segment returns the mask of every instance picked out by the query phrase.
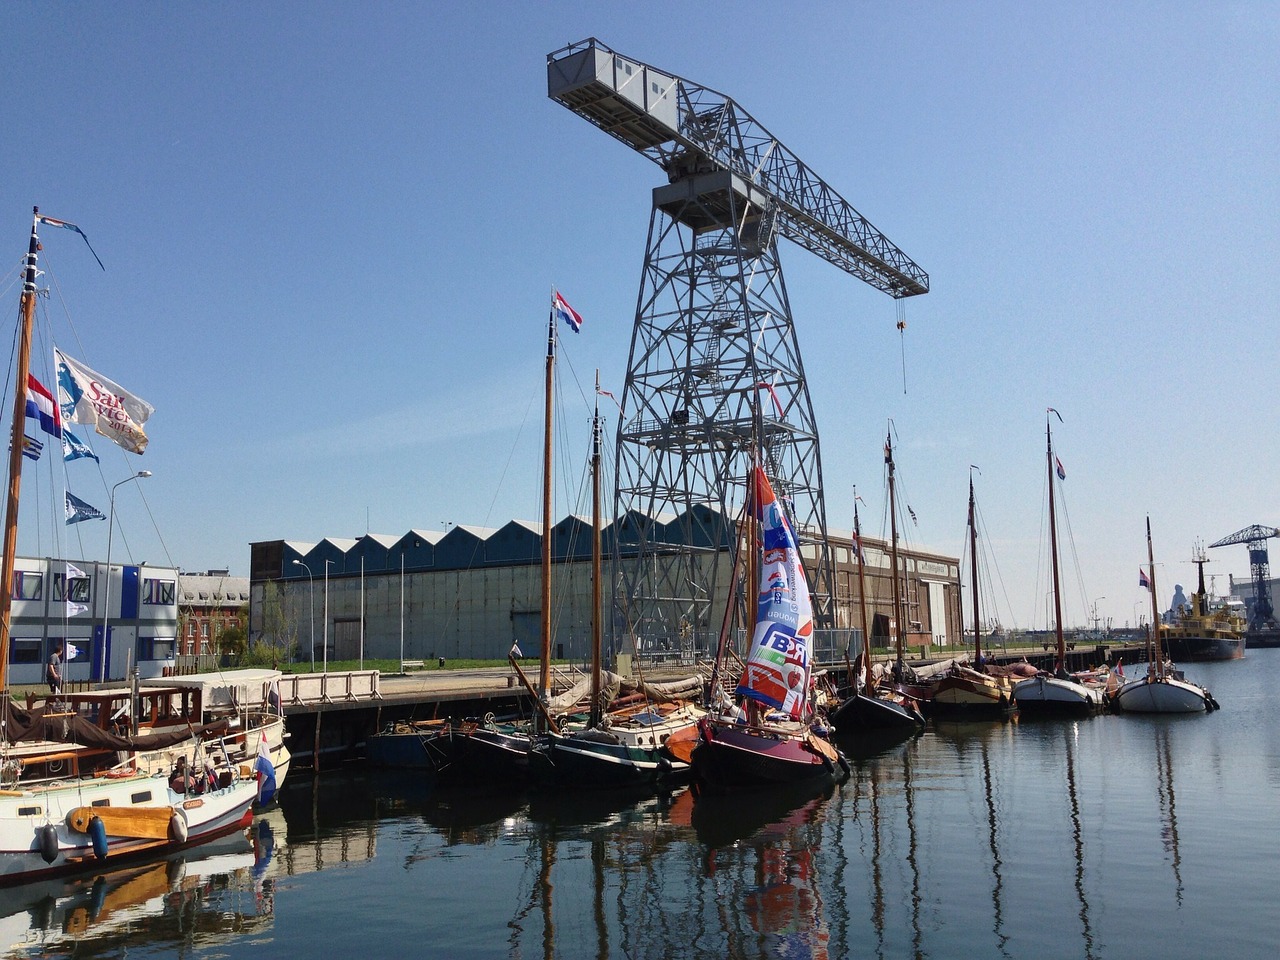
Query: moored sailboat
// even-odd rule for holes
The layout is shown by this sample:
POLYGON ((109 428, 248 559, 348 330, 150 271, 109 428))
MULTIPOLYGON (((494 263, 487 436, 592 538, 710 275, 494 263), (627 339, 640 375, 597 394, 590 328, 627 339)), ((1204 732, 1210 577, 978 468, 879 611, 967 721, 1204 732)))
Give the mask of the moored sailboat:
POLYGON ((1165 662, 1156 590, 1156 582, 1149 516, 1147 522, 1148 567, 1147 584, 1151 597, 1153 616, 1149 661, 1146 675, 1123 685, 1114 696, 1113 703, 1117 710, 1124 713, 1188 713, 1207 712, 1217 708, 1217 703, 1205 688, 1185 680, 1165 662))
POLYGON ((992 674, 982 652, 976 509, 972 471, 969 486, 968 524, 970 539, 971 578, 974 641, 974 667, 956 663, 936 682, 930 704, 935 714, 951 714, 1000 718, 1013 709, 1012 682, 1006 671, 1002 674, 992 674))
MULTIPOLYGON (((866 605, 865 559, 861 537, 856 495, 854 540, 859 584, 859 605, 863 640, 862 685, 860 690, 853 689, 831 712, 832 725, 840 732, 876 730, 918 730, 925 726, 923 715, 916 701, 879 682, 874 675, 871 656, 866 605)), ((894 610, 893 625, 896 643, 897 673, 901 673, 904 657, 901 628, 904 621, 901 612, 894 476, 891 435, 886 435, 885 458, 888 480, 888 493, 891 522, 891 554, 894 610)))
MULTIPOLYGON (((15 390, 0 587, 0 788, 0 884, 16 884, 128 860, 153 859, 234 831, 252 820, 251 806, 260 795, 254 772, 269 767, 269 760, 233 763, 211 750, 211 728, 187 727, 146 736, 103 730, 68 706, 49 703, 27 712, 11 702, 7 676, 27 396, 31 386, 30 365, 38 277, 39 227, 42 223, 82 232, 72 224, 42 216, 35 209, 22 289, 15 390), (155 760, 182 744, 182 770, 154 769, 155 760)), ((146 443, 128 443, 112 438, 137 453, 146 443)))
MULTIPOLYGON (((593 420, 592 477, 593 506, 592 561, 592 661, 590 715, 586 728, 571 732, 549 732, 535 747, 531 757, 537 778, 556 785, 625 786, 671 779, 689 771, 685 758, 666 749, 668 740, 691 732, 705 712, 689 701, 655 703, 646 692, 640 703, 607 712, 602 708, 603 646, 601 611, 602 564, 601 559, 601 421, 597 399, 593 420)), ((596 397, 600 393, 597 373, 596 397)))
MULTIPOLYGON (((795 535, 762 467, 753 466, 750 496, 752 522, 747 549, 759 558, 757 605, 750 648, 732 703, 700 719, 698 740, 690 755, 694 776, 705 788, 724 789, 753 784, 792 783, 813 778, 833 779, 848 775, 848 764, 818 723, 810 691, 811 670, 810 641, 813 629, 812 603, 795 535)), ((717 678, 726 653, 727 627, 731 614, 728 609, 717 657, 717 678)))
MULTIPOLYGON (((1104 691, 1099 687, 1082 683, 1066 670, 1066 647, 1062 621, 1062 610, 1054 491, 1055 461, 1052 444, 1051 422, 1046 414, 1046 422, 1050 544, 1055 620, 1056 653, 1054 671, 1050 673, 1042 671, 1035 676, 1018 682, 1013 689, 1013 697, 1020 711, 1029 716, 1056 713, 1065 713, 1089 715, 1099 712, 1104 706, 1104 691)), ((1062 418, 1052 407, 1047 411, 1062 418)))

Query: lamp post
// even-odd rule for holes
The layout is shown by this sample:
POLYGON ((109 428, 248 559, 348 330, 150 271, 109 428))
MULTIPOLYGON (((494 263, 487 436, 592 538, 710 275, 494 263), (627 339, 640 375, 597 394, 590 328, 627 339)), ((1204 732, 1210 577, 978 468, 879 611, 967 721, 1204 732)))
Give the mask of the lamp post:
POLYGON ((1098 603, 1106 598, 1104 595, 1094 600, 1092 606, 1092 617, 1094 630, 1094 634, 1098 633, 1098 625, 1100 618, 1098 614, 1098 603))
POLYGON ((309 579, 310 595, 310 614, 309 612, 311 641, 310 645, 311 649, 311 668, 314 673, 314 583, 312 573, 308 565, 298 559, 294 559, 292 563, 303 567, 306 571, 309 579))
MULTIPOLYGON (((116 490, 119 486, 132 480, 152 477, 151 470, 140 470, 130 477, 118 482, 111 487, 110 496, 108 537, 105 578, 103 590, 103 603, 104 607, 103 618, 102 647, 104 655, 107 648, 110 595, 111 553, 114 516, 114 503, 116 490)), ((109 666, 103 662, 103 676, 95 679, 101 680, 105 678, 105 674, 109 666)))
POLYGON ((327 674, 327 663, 328 645, 327 641, 328 633, 328 570, 330 565, 335 562, 331 560, 324 560, 324 601, 323 648, 323 672, 327 674))

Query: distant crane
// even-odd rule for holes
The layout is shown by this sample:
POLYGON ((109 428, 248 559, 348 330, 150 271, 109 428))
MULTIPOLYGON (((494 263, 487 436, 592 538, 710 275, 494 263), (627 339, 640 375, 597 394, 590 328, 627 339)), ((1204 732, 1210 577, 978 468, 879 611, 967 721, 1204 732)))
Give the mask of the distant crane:
MULTIPOLYGON (((1248 547, 1254 591, 1254 602, 1249 614, 1249 630, 1251 634, 1262 633, 1274 633, 1280 630, 1275 618, 1268 587, 1269 568, 1266 540, 1280 536, 1280 529, 1258 525, 1252 525, 1210 544, 1210 548, 1244 543, 1248 547)), ((1250 643, 1254 642, 1255 638, 1250 638, 1250 643)))
POLYGON ((700 583, 715 584, 715 565, 731 522, 730 506, 759 444, 765 468, 790 511, 805 556, 818 567, 814 593, 817 626, 833 626, 834 577, 828 546, 818 433, 778 254, 777 239, 788 239, 896 299, 927 293, 929 276, 741 107, 727 96, 615 52, 593 37, 548 54, 548 96, 661 166, 669 182, 653 190, 650 225, 617 437, 616 510, 631 558, 618 564, 614 607, 637 640, 701 648, 714 598, 700 583))

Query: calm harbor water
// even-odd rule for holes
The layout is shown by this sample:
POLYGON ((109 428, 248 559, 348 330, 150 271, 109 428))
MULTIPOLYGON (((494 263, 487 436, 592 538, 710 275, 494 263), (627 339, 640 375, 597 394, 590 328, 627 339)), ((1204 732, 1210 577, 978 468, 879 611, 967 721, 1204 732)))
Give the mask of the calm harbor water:
POLYGON ((1187 665, 1188 676, 1209 687, 1224 709, 1206 716, 943 725, 905 743, 842 741, 855 766, 851 780, 826 792, 695 799, 683 789, 656 797, 582 793, 572 796, 435 789, 420 776, 337 771, 312 782, 300 771, 250 833, 191 858, 70 884, 0 894, 0 944, 9 956, 280 957, 303 956, 533 958, 801 957, 1272 958, 1280 941, 1280 917, 1271 904, 1280 868, 1280 722, 1280 650, 1259 650, 1232 664, 1187 665))

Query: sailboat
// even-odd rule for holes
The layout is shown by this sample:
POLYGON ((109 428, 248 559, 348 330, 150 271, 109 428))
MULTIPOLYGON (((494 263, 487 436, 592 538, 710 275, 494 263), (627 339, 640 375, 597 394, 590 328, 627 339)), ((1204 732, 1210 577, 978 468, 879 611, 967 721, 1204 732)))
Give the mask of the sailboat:
POLYGON ((1104 704, 1104 694, 1102 688, 1082 683, 1066 670, 1066 647, 1062 621, 1062 612, 1055 504, 1055 457, 1053 452, 1050 413, 1062 417, 1050 407, 1046 416, 1047 455, 1046 460, 1048 473, 1050 546, 1055 617, 1056 653, 1055 671, 1051 674, 1041 671, 1035 676, 1018 682, 1013 689, 1014 700, 1022 713, 1030 716, 1054 713, 1075 713, 1089 715, 1100 711, 1104 704))
MULTIPOLYGON (((669 740, 693 731, 705 711, 690 701, 655 702, 646 695, 636 704, 607 712, 603 708, 603 661, 601 615, 601 464, 602 424, 597 401, 593 419, 592 479, 593 495, 592 580, 592 665, 589 721, 584 729, 571 732, 550 732, 536 746, 531 758, 538 778, 558 785, 625 786, 671 779, 689 771, 683 754, 673 754, 666 746, 669 740)), ((599 378, 597 373, 597 399, 599 394, 599 378)))
MULTIPOLYGON (((752 467, 749 495, 753 520, 747 548, 759 561, 758 598, 750 649, 733 699, 715 705, 720 709, 700 719, 697 742, 691 753, 693 776, 705 788, 722 789, 766 783, 792 783, 812 778, 841 778, 848 775, 848 763, 820 728, 810 692, 811 675, 810 640, 813 629, 812 603, 794 532, 762 466, 752 467)), ((727 651, 728 626, 735 605, 729 601, 714 673, 718 679, 727 651)), ((716 678, 711 685, 715 697, 719 683, 716 678)))
POLYGON ((582 320, 557 291, 553 291, 548 323, 544 386, 544 435, 542 471, 543 517, 541 560, 541 605, 539 675, 536 687, 521 668, 514 645, 507 658, 534 705, 534 717, 495 718, 491 713, 480 719, 451 719, 443 723, 398 724, 369 739, 377 741, 371 751, 388 762, 393 758, 411 758, 409 765, 418 765, 418 756, 424 757, 436 774, 447 779, 488 784, 522 783, 529 778, 531 753, 538 738, 545 732, 560 732, 551 695, 552 510, 554 383, 557 341, 556 320, 563 319, 576 331, 582 320))
POLYGON ((72 709, 48 704, 26 712, 11 701, 8 685, 8 663, 26 408, 38 277, 39 227, 44 224, 80 231, 72 224, 42 216, 35 208, 21 298, 21 312, 2 561, 0 568, 0 885, 17 884, 131 860, 155 859, 248 826, 260 788, 253 775, 258 764, 233 764, 210 747, 213 728, 197 727, 137 736, 104 730, 72 709), (182 742, 190 753, 181 775, 169 780, 170 769, 152 770, 156 752, 167 750, 182 742))
POLYGON ((978 558, 977 550, 976 511, 973 477, 971 471, 969 486, 968 524, 970 544, 973 623, 974 635, 974 667, 956 663, 936 682, 930 704, 935 714, 949 714, 997 717, 1005 716, 1013 709, 1012 683, 1007 674, 993 674, 982 655, 978 558))
POLYGON ((1123 685, 1114 696, 1113 703, 1117 710, 1126 713, 1188 713, 1209 712, 1217 707, 1217 703, 1205 688, 1188 681, 1166 664, 1161 637, 1161 625, 1159 616, 1150 522, 1147 517, 1148 581, 1153 613, 1150 656, 1146 675, 1123 685))
MULTIPOLYGON (((862 690, 854 690, 831 711, 830 718, 835 729, 840 732, 893 729, 900 730, 918 730, 926 726, 923 716, 915 701, 889 688, 878 684, 873 672, 866 604, 865 558, 861 537, 857 500, 855 495, 854 541, 859 583, 859 606, 863 641, 862 670, 862 690)), ((904 657, 900 626, 904 622, 900 613, 898 575, 899 570, 894 478, 891 437, 887 435, 885 450, 888 477, 891 523, 891 559, 893 571, 894 622, 897 660, 901 665, 904 657)))

